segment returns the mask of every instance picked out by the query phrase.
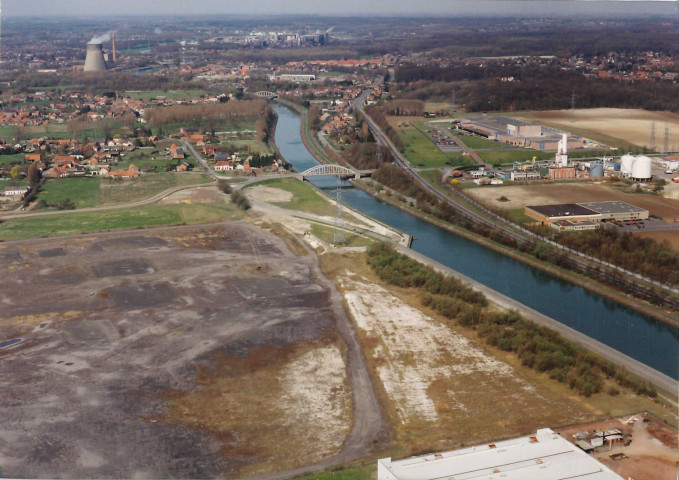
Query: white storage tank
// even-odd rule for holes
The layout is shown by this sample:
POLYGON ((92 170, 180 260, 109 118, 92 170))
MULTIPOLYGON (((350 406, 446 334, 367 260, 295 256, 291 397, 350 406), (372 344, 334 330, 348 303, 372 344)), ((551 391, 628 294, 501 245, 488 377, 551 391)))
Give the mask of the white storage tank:
POLYGON ((628 176, 632 174, 632 166, 634 162, 635 158, 632 154, 626 154, 621 157, 621 166, 620 171, 622 175, 628 175, 628 176))
POLYGON ((646 156, 642 155, 635 158, 632 167, 631 177, 636 180, 650 180, 652 177, 652 160, 646 156))

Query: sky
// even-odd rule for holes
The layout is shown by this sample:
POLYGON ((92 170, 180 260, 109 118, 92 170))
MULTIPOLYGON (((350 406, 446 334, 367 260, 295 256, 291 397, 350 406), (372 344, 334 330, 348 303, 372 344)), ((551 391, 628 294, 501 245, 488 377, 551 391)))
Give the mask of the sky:
POLYGON ((297 0, 82 0, 0 0, 1 16, 48 16, 55 15, 72 17, 91 16, 131 15, 238 14, 258 15, 263 14, 340 15, 344 16, 371 15, 466 16, 476 14, 517 15, 601 15, 620 14, 646 16, 653 14, 676 14, 677 0, 659 0, 648 2, 624 0, 597 1, 571 0, 475 0, 297 0))

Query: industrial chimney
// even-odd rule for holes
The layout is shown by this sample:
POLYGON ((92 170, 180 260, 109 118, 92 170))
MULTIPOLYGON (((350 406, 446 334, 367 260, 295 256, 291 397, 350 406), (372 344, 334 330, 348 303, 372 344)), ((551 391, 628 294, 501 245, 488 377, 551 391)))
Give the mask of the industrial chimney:
POLYGON ((87 51, 84 69, 85 72, 96 72, 105 71, 106 69, 101 43, 87 43, 87 51))

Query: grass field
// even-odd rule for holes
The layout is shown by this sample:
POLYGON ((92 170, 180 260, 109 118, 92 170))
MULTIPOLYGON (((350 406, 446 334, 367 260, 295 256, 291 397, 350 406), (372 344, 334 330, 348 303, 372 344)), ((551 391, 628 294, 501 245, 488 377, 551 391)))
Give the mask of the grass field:
POLYGON ((100 183, 101 178, 95 177, 83 177, 79 178, 69 178, 51 179, 45 182, 39 191, 38 199, 48 202, 56 202, 64 200, 69 200, 75 203, 77 208, 84 208, 97 206, 98 202, 100 183))
POLYGON ((143 175, 135 179, 122 180, 91 177, 50 179, 42 187, 37 198, 50 202, 56 202, 68 199, 76 203, 76 208, 84 208, 129 203, 149 198, 169 188, 187 185, 195 185, 208 182, 208 178, 201 174, 168 172, 164 173, 143 175))
POLYGON ((10 219, 0 224, 0 241, 16 240, 30 238, 79 234, 113 230, 142 228, 184 224, 205 223, 239 219, 243 217, 243 211, 230 205, 180 204, 164 206, 152 206, 137 208, 94 212, 66 213, 55 215, 10 219))
POLYGON ((24 156, 23 152, 18 154, 4 155, 0 155, 0 165, 3 165, 7 163, 18 162, 21 164, 25 163, 24 162, 24 156))
POLYGON ((458 135, 459 140, 460 140, 468 147, 472 149, 483 149, 492 148, 496 149, 505 147, 504 145, 497 142, 480 137, 474 136, 469 135, 469 136, 458 135))
POLYGON ((363 468, 350 468, 350 469, 328 472, 311 474, 300 477, 294 480, 369 480, 372 478, 371 469, 363 468))
POLYGON ((100 186, 100 190, 98 199, 99 205, 110 205, 126 203, 142 200, 153 196, 169 188, 180 186, 196 185, 209 182, 208 178, 202 174, 186 173, 168 172, 163 173, 143 175, 137 179, 119 181, 111 179, 102 179, 100 186))
MULTIPOLYGON (((377 241, 362 235, 358 235, 349 231, 345 231, 345 239, 344 246, 351 247, 355 247, 370 246, 377 241)), ((332 244, 334 239, 334 229, 329 226, 325 226, 317 224, 312 224, 311 233, 318 238, 329 244, 332 244)))
POLYGON ((282 207, 291 210, 298 210, 325 216, 334 216, 335 210, 334 206, 308 183, 293 179, 276 179, 258 183, 252 186, 263 185, 293 193, 293 199, 288 202, 282 202, 276 204, 282 207))
POLYGON ((534 155, 539 160, 554 158, 554 153, 546 152, 542 152, 534 150, 525 149, 523 150, 499 150, 478 152, 478 154, 485 162, 495 164, 510 163, 516 161, 530 161, 534 155))

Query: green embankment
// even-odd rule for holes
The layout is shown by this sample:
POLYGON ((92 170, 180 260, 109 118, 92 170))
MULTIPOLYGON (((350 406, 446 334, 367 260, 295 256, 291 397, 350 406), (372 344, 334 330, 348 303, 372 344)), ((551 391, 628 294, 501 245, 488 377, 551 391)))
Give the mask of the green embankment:
POLYGON ((229 204, 217 205, 194 204, 190 205, 178 204, 179 205, 151 206, 138 208, 109 210, 96 212, 66 213, 59 215, 39 216, 4 220, 0 225, 0 241, 18 240, 30 238, 79 234, 113 230, 143 228, 185 224, 208 223, 239 219, 243 217, 243 212, 233 207, 229 204))

